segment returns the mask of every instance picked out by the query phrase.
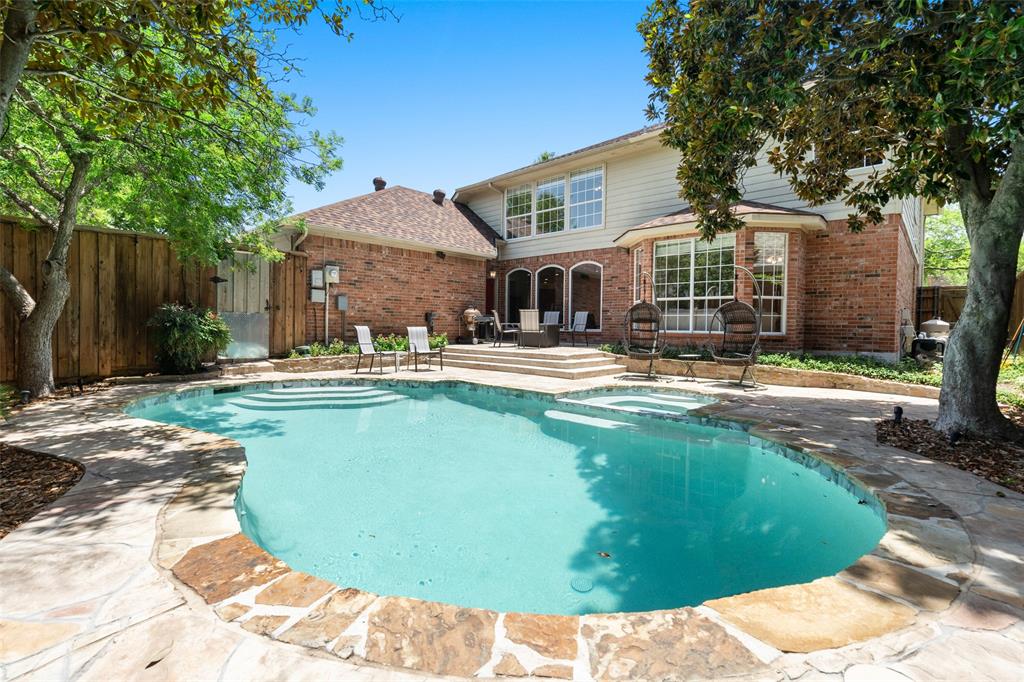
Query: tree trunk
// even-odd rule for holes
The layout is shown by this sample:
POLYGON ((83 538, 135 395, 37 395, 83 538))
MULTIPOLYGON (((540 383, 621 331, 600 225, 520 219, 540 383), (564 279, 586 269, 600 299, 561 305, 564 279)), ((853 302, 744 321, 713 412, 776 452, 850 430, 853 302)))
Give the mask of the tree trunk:
POLYGON ((1009 161, 995 192, 974 178, 963 183, 960 194, 960 204, 971 247, 965 306, 951 333, 943 364, 943 379, 935 428, 947 434, 971 434, 1024 441, 1024 434, 1002 414, 997 403, 996 392, 1001 359, 1007 339, 1009 315, 1015 288, 1017 256, 1024 230, 1024 140, 1016 140, 1009 161))
POLYGON ((988 221, 975 227, 971 250, 966 300, 963 310, 952 331, 943 362, 943 378, 939 404, 939 417, 934 427, 950 436, 954 433, 1017 438, 1016 428, 1002 415, 996 400, 996 390, 1001 358, 1006 341, 1009 317, 1016 277, 1016 263, 1020 234, 1013 235, 988 221))
POLYGON ((6 115, 11 98, 25 68, 34 38, 34 25, 38 12, 36 0, 15 0, 8 4, 2 28, 3 32, 0 44, 0 131, 5 130, 6 115))
POLYGON ((21 317, 18 335, 17 364, 17 382, 20 390, 28 391, 33 399, 54 393, 52 339, 54 330, 70 293, 70 285, 67 275, 67 259, 77 215, 78 206, 85 189, 85 182, 92 160, 88 153, 71 154, 72 173, 62 201, 60 215, 54 226, 54 241, 42 266, 42 284, 34 302, 17 280, 7 271, 0 268, 0 287, 8 296, 21 317))

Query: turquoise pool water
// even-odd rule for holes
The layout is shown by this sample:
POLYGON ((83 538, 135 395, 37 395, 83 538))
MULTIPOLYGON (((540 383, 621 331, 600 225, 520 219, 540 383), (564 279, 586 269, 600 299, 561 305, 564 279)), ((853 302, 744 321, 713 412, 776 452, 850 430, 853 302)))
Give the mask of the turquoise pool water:
POLYGON ((766 587, 807 581, 842 569, 873 548, 885 530, 879 504, 824 466, 809 468, 740 430, 704 426, 589 405, 457 385, 431 386, 366 386, 263 389, 141 404, 130 411, 138 417, 197 428, 235 438, 245 446, 249 464, 236 503, 245 534, 295 568, 341 584, 376 592, 500 610, 558 614, 651 610, 698 604, 708 599, 766 587))

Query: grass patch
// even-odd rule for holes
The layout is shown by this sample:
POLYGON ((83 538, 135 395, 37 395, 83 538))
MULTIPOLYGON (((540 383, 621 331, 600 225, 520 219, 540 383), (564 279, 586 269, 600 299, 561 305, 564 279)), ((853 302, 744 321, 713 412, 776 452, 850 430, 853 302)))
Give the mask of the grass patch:
POLYGON ((17 400, 18 393, 13 385, 5 384, 0 384, 0 419, 6 419, 10 413, 17 400))

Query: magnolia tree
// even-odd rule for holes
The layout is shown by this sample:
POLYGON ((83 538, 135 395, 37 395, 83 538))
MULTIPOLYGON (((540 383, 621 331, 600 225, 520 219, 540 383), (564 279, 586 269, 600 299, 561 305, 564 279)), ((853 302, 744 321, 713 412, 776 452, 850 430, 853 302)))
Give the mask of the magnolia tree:
POLYGON ((1024 217, 1024 7, 1019 3, 980 0, 872 2, 866 0, 786 2, 751 0, 724 2, 693 0, 687 8, 672 0, 655 0, 639 26, 649 60, 650 116, 666 121, 665 142, 683 153, 677 174, 682 194, 700 217, 699 229, 705 236, 742 227, 728 207, 742 197, 738 185, 760 151, 767 147, 769 160, 802 200, 815 204, 841 199, 855 210, 848 221, 852 231, 882 219, 882 207, 895 198, 917 195, 940 201, 959 202, 971 247, 966 302, 946 350, 937 429, 949 434, 968 433, 1021 438, 996 405, 996 383, 1006 335, 1024 217), (865 155, 888 159, 867 178, 852 180, 846 170, 860 165, 865 155))
POLYGON ((345 3, 307 0, 114 0, 72 3, 10 0, 0 4, 0 158, 0 213, 19 212, 53 234, 52 246, 41 263, 41 287, 32 295, 10 271, 0 267, 0 288, 13 306, 18 318, 18 387, 38 397, 53 392, 51 335, 68 297, 67 256, 75 224, 84 216, 99 224, 167 233, 180 255, 215 263, 240 242, 268 257, 274 257, 267 226, 289 209, 284 187, 291 177, 320 187, 325 174, 339 167, 336 136, 302 132, 300 125, 313 112, 310 103, 274 94, 275 76, 295 67, 275 45, 276 32, 302 26, 312 18, 322 19, 340 36, 350 9, 345 3))

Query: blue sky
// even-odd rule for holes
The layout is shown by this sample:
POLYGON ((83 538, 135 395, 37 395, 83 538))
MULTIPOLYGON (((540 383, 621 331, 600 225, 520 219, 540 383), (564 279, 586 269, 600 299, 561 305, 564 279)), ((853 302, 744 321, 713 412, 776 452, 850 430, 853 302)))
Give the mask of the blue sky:
POLYGON ((319 111, 311 126, 321 130, 333 130, 344 137, 344 168, 330 178, 323 192, 295 182, 289 188, 296 212, 373 190, 371 179, 379 174, 389 182, 427 191, 437 188, 447 190, 531 163, 543 150, 562 153, 647 125, 644 110, 648 91, 642 41, 634 28, 645 11, 645 2, 467 2, 412 0, 390 0, 401 21, 371 22, 352 19, 353 42, 346 42, 315 21, 299 34, 281 36, 290 56, 300 59, 301 72, 279 89, 312 97, 319 111))

